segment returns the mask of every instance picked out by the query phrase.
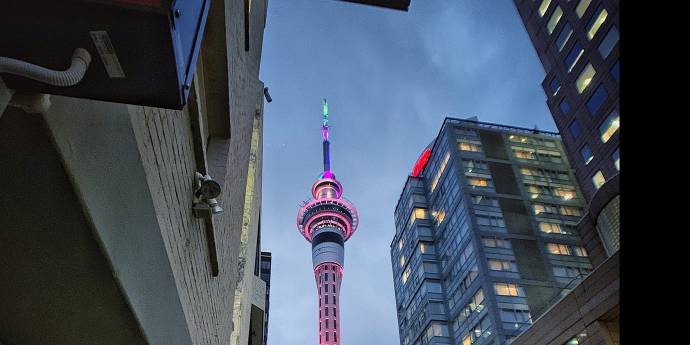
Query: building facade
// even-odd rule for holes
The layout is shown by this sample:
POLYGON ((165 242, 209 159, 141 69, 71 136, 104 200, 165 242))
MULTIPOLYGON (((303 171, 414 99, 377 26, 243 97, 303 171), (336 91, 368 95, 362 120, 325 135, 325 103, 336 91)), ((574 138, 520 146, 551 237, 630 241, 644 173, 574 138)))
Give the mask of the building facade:
POLYGON ((547 102, 585 197, 589 203, 602 204, 601 207, 590 208, 581 225, 581 234, 595 266, 619 249, 620 235, 618 224, 618 176, 620 169, 620 107, 619 103, 620 57, 619 31, 620 21, 618 0, 515 0, 515 4, 546 73, 542 86, 547 97, 547 102))
POLYGON ((575 228, 584 211, 584 201, 566 157, 560 138, 554 133, 446 117, 438 135, 420 157, 405 185, 395 211, 396 233, 391 244, 391 255, 401 345, 454 344, 503 345, 519 334, 555 300, 560 297, 564 288, 591 270, 592 266, 575 228))
POLYGON ((51 106, 40 113, 29 113, 16 106, 19 95, 6 87, 0 75, 0 230, 0 335, 3 344, 248 344, 251 308, 264 308, 265 293, 263 280, 254 278, 255 249, 258 245, 261 196, 264 86, 259 76, 267 4, 265 0, 252 1, 250 12, 244 0, 211 1, 203 40, 187 105, 181 110, 176 110, 50 95, 51 106), (198 174, 210 176, 221 187, 216 200, 223 212, 196 214, 198 174))
POLYGON ((547 97, 547 104, 559 130, 587 202, 586 211, 577 227, 596 270, 528 330, 516 340, 515 344, 619 344, 619 304, 620 198, 619 194, 620 168, 620 113, 619 94, 620 72, 620 13, 618 0, 514 0, 516 7, 546 73, 542 85, 547 97))
POLYGON ((330 148, 328 118, 328 105, 324 99, 322 132, 323 138, 323 172, 311 188, 313 199, 305 203, 300 209, 297 216, 297 227, 300 232, 312 245, 312 259, 319 304, 318 345, 342 345, 341 339, 340 323, 341 307, 339 298, 341 285, 344 273, 344 243, 356 232, 359 221, 357 211, 353 204, 346 199, 342 198, 343 188, 330 167, 330 148))
POLYGON ((268 329, 270 306, 269 300, 270 298, 270 292, 271 270, 272 256, 271 252, 261 252, 261 256, 260 277, 266 284, 265 307, 264 335, 263 345, 267 345, 268 333, 268 329))

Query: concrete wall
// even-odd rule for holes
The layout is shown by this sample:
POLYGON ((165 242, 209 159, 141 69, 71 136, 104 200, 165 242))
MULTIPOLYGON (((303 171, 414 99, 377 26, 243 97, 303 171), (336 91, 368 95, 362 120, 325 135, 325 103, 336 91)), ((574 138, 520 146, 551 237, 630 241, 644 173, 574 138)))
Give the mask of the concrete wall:
POLYGON ((529 328, 513 341, 512 345, 561 345, 579 335, 579 344, 591 345, 619 345, 619 306, 620 290, 619 253, 617 252, 603 263, 567 295, 552 307, 529 328))
MULTIPOLYGON (((66 175, 76 198, 73 205, 89 223, 93 249, 103 257, 105 274, 112 276, 121 293, 121 302, 137 322, 133 334, 143 334, 146 342, 153 344, 228 344, 233 330, 233 315, 236 296, 240 297, 242 312, 234 326, 237 339, 247 339, 249 317, 253 290, 253 261, 259 234, 258 228, 261 199, 261 135, 263 123, 263 83, 258 79, 267 1, 251 1, 249 50, 245 50, 245 0, 226 0, 214 2, 195 82, 196 101, 181 111, 53 96, 51 108, 42 116, 54 146, 54 159, 63 163, 58 172, 66 175), (211 233, 204 220, 193 217, 192 210, 194 172, 206 170, 207 163, 212 176, 222 184, 222 193, 218 200, 226 212, 213 216, 211 233), (212 253, 209 248, 210 234, 214 236, 219 275, 212 275, 212 253)), ((17 163, 9 159, 1 162, 9 165, 17 163)), ((52 298, 59 300, 65 296, 57 294, 52 298)), ((18 151, 19 156, 30 151, 18 151)))

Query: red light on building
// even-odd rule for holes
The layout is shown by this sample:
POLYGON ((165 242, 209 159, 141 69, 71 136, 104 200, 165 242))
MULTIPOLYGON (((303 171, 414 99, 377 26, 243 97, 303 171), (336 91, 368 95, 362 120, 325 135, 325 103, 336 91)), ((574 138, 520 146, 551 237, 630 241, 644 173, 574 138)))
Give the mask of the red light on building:
POLYGON ((429 159, 431 154, 431 150, 430 148, 426 148, 422 154, 418 159, 415 164, 412 173, 411 177, 418 177, 428 162, 429 159))

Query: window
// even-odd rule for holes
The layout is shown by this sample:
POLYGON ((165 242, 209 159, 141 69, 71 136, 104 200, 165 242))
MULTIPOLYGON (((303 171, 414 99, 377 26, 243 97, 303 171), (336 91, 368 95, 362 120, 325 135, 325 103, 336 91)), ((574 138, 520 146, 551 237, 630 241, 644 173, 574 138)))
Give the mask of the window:
POLYGON ((580 246, 574 246, 573 249, 575 255, 578 256, 583 257, 587 257, 588 255, 588 254, 585 248, 580 246))
POLYGON ((573 120, 569 127, 569 130, 574 140, 578 138, 581 133, 581 128, 577 120, 573 120))
POLYGON ((572 226, 567 226, 567 225, 548 222, 539 222, 539 228, 541 232, 550 234, 554 234, 573 235, 574 233, 572 226))
POLYGON ((431 187, 431 191, 432 193, 435 189, 437 185, 439 180, 445 169, 449 159, 449 153, 446 153, 442 162, 439 168, 432 181, 431 187))
POLYGON ((502 238, 488 237, 483 237, 482 240, 484 244, 484 246, 491 248, 511 248, 511 245, 509 240, 501 239, 502 238))
POLYGON ((598 171, 593 175, 592 180, 593 184, 596 190, 597 189, 598 190, 606 181, 604 176, 602 172, 600 171, 598 171))
POLYGON ((604 84, 600 84, 594 92, 587 102, 587 106, 592 116, 595 116, 597 112, 601 107, 601 106, 605 101, 607 99, 608 95, 603 85, 604 84))
POLYGON ((404 267, 405 261, 405 259, 406 261, 405 256, 401 256, 400 259, 400 267, 404 267))
POLYGON ((568 245, 562 244, 550 243, 546 243, 546 248, 548 253, 558 255, 571 255, 570 249, 568 245))
POLYGON ((468 184, 474 187, 488 187, 489 185, 489 180, 484 178, 470 177, 472 178, 468 178, 468 184))
POLYGON ((557 78, 554 77, 551 82, 550 84, 550 88, 553 96, 554 95, 555 96, 560 89, 561 86, 557 79, 557 78))
POLYGON ((620 163, 619 148, 618 148, 613 152, 612 157, 616 170, 620 171, 620 163))
POLYGON ((568 73, 572 71, 575 66, 584 52, 584 50, 579 43, 580 42, 576 42, 571 49, 564 61, 565 66, 569 67, 568 68, 568 73))
POLYGON ((595 14, 590 21, 587 26, 587 36, 589 40, 592 40, 594 36, 595 36, 599 29, 605 21, 608 15, 608 13, 602 4, 600 5, 595 14))
POLYGON ((553 195, 561 198, 562 200, 567 201, 573 199, 575 196, 575 191, 571 189, 563 188, 554 188, 554 190, 553 195))
POLYGON ((538 9, 538 14, 539 12, 540 17, 543 17, 547 10, 551 2, 551 0, 542 0, 542 1, 538 9))
POLYGON ((600 126, 599 128, 601 141, 605 143, 617 132, 620 126, 620 117, 618 113, 614 110, 608 116, 600 126))
POLYGON ((423 208, 416 208, 411 212, 410 225, 414 223, 415 220, 420 219, 428 219, 428 210, 423 208))
POLYGON ((408 266, 406 270, 403 272, 402 277, 402 281, 404 285, 408 280, 411 273, 411 267, 408 266))
POLYGON ((586 67, 582 70, 576 81, 576 87, 579 94, 582 94, 591 82, 594 77, 596 72, 591 63, 588 63, 586 67))
POLYGON ((567 115, 569 112, 570 108, 568 100, 564 97, 562 101, 560 102, 559 107, 561 111, 564 115, 567 115))
POLYGON ((549 34, 552 34, 554 30, 561 18, 563 14, 563 12, 560 6, 557 6, 555 10, 553 12, 547 24, 547 30, 549 34))
POLYGON ((533 149, 523 148, 516 148, 514 147, 513 149, 515 157, 521 159, 525 159, 536 160, 536 154, 534 150, 533 149))
POLYGON ((464 151, 475 152, 481 152, 481 146, 478 144, 474 142, 466 141, 462 139, 459 140, 460 143, 459 148, 460 146, 460 150, 464 151))
POLYGON ((614 78, 617 82, 620 82, 620 63, 618 60, 611 69, 611 73, 614 78))
POLYGON ((531 318, 529 310, 513 309, 505 309, 501 308, 500 311, 500 317, 503 322, 513 324, 515 324, 512 326, 516 329, 520 327, 520 324, 531 323, 531 318))
POLYGON ((594 156, 588 144, 585 144, 580 151, 582 157, 585 165, 589 164, 592 160, 594 157, 594 156))
POLYGON ((619 40, 619 33, 616 26, 612 26, 605 37, 599 45, 598 49, 603 59, 606 59, 618 42, 619 40))
POLYGON ((564 344, 565 345, 578 345, 580 344, 577 338, 578 337, 573 337, 564 344))
POLYGON ((559 207, 560 213, 561 215, 578 217, 582 215, 582 211, 580 208, 568 206, 561 206, 559 207))
POLYGON ((495 293, 502 296, 518 296, 523 297, 525 296, 523 288, 515 284, 509 283, 494 283, 495 293))
POLYGON ((577 6, 576 7, 576 12, 578 17, 581 18, 583 18, 582 17, 589 6, 591 2, 591 0, 580 0, 577 6))
POLYGON ((570 24, 566 23, 560 33, 556 41, 556 43, 559 53, 563 49, 571 36, 572 36, 573 30, 570 24))
POLYGON ((536 202, 533 206, 535 215, 544 214, 558 214, 558 209, 552 205, 543 204, 537 203, 536 202))
POLYGON ((488 261, 488 265, 490 270, 501 271, 517 272, 516 264, 510 261, 495 259, 489 259, 488 261))

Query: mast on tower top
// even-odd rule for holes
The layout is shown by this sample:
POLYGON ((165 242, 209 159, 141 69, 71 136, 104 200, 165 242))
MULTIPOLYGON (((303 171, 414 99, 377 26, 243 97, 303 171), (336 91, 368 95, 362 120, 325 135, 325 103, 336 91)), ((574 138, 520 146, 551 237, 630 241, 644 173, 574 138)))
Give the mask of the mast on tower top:
POLYGON ((328 133, 328 106, 327 101, 325 98, 323 101, 323 122, 322 126, 323 138, 323 153, 324 177, 329 178, 334 177, 330 169, 330 145, 328 133))

